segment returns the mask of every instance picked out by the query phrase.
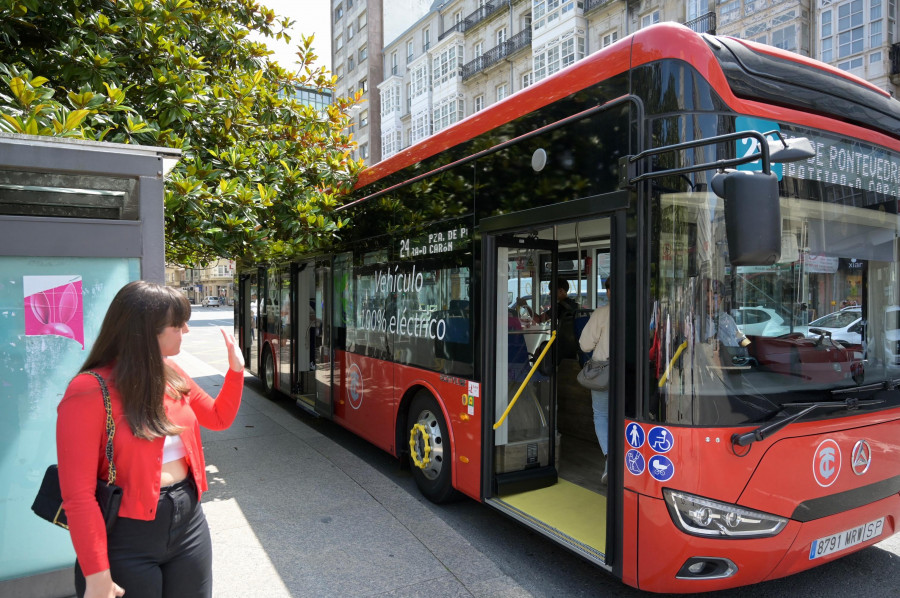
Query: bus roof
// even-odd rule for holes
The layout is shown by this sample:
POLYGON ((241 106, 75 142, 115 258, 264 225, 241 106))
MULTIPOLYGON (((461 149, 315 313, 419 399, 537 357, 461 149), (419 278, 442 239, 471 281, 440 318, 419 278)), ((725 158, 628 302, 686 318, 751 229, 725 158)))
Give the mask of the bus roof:
POLYGON ((717 89, 720 95, 729 90, 733 95, 722 99, 732 105, 736 98, 757 100, 820 114, 878 129, 894 136, 900 135, 900 104, 886 93, 862 79, 826 64, 776 48, 733 38, 699 34, 678 23, 661 23, 643 29, 498 102, 366 169, 360 175, 355 188, 361 188, 387 175, 417 163, 486 132, 505 122, 509 122, 631 68, 666 58, 680 59, 688 62, 717 89), (853 103, 853 110, 846 110, 848 101, 853 103), (837 103, 821 100, 837 98, 837 103))

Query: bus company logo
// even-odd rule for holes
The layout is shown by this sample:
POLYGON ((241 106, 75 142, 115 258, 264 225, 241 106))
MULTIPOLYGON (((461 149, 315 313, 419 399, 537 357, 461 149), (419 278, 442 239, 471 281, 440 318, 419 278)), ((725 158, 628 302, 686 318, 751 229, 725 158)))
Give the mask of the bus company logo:
POLYGON ((866 440, 859 440, 853 447, 851 459, 851 467, 853 472, 857 475, 863 475, 868 471, 871 461, 871 449, 866 440))
POLYGON ((838 445, 833 439, 825 439, 817 448, 814 455, 813 466, 813 472, 815 480, 821 487, 828 487, 834 483, 838 476, 841 466, 841 453, 838 445))
POLYGON ((351 364, 348 370, 347 379, 347 385, 348 397, 351 407, 356 410, 360 408, 363 398, 364 391, 363 378, 360 369, 357 364, 351 364))

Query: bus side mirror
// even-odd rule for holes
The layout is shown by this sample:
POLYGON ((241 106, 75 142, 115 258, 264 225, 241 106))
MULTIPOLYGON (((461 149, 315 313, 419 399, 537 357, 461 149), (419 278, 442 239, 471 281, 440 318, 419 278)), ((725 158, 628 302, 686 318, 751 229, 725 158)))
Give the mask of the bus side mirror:
POLYGON ((730 264, 735 266, 768 265, 775 264, 781 255, 782 225, 777 176, 771 172, 726 170, 718 173, 711 179, 711 186, 716 195, 724 199, 724 211, 730 264))

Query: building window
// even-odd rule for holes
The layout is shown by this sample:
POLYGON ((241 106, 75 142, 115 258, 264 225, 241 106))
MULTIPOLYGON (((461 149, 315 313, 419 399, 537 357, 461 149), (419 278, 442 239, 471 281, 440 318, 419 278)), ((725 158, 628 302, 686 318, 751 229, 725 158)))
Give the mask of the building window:
POLYGON ((481 57, 483 54, 483 43, 484 42, 480 41, 475 44, 474 49, 474 57, 477 58, 481 57))
POLYGON ((367 143, 359 145, 359 150, 360 158, 364 160, 368 159, 369 157, 368 145, 367 143))
POLYGON ((361 31, 367 24, 367 13, 363 12, 358 18, 357 22, 358 28, 361 31))
POLYGON ((545 46, 538 48, 533 56, 533 63, 534 81, 538 81, 583 58, 585 51, 584 36, 568 33, 560 40, 554 40, 545 46))
POLYGON ((535 80, 538 81, 546 77, 547 76, 546 59, 547 58, 545 53, 541 53, 533 55, 533 71, 535 75, 535 80))
POLYGON ((506 83, 496 86, 496 100, 500 101, 508 96, 508 87, 506 83))
POLYGON ((339 34, 336 39, 335 46, 336 44, 336 49, 339 50, 343 47, 343 35, 339 34))
POLYGON ((422 33, 423 47, 423 51, 428 51, 430 48, 430 28, 425 28, 422 33))
POLYGON ((359 50, 358 53, 359 57, 359 61, 360 63, 364 62, 367 58, 367 45, 363 45, 359 50))
POLYGON ((534 75, 532 71, 530 71, 522 75, 522 87, 523 89, 531 85, 534 81, 534 75))
POLYGON ((361 129, 369 124, 368 123, 368 110, 364 110, 360 112, 359 121, 359 125, 361 129))
POLYGON ((869 22, 870 32, 869 48, 876 48, 881 46, 883 38, 882 33, 882 26, 883 24, 881 20, 869 22))
POLYGON ((354 0, 347 0, 347 7, 348 9, 353 7, 354 3, 354 0))
POLYGON ((618 37, 617 31, 613 31, 602 36, 601 39, 601 48, 604 48, 608 46, 617 41, 618 37))
POLYGON ((354 37, 354 24, 350 23, 347 28, 347 39, 348 41, 354 37))
POLYGON ((433 113, 434 132, 439 131, 462 119, 464 114, 464 103, 462 99, 454 98, 439 104, 434 108, 433 113))
POLYGON ((398 55, 396 51, 391 53, 391 69, 390 71, 392 75, 398 74, 398 55))
POLYGON ((475 97, 473 104, 473 111, 478 112, 484 108, 484 94, 475 97))
POLYGON ((426 61, 413 71, 412 78, 412 89, 413 97, 417 97, 423 94, 427 91, 429 85, 428 66, 426 61))
POLYGON ((779 29, 772 32, 772 45, 785 50, 796 52, 797 50, 796 30, 794 25, 790 25, 790 26, 779 29))
POLYGON ((438 54, 433 60, 433 88, 456 77, 459 73, 459 68, 462 64, 462 55, 463 47, 460 45, 451 45, 438 54))
POLYGON ((506 27, 499 28, 496 33, 496 37, 497 45, 501 45, 507 40, 508 36, 508 30, 506 27))
POLYGON ((412 96, 412 87, 411 83, 407 82, 406 85, 406 113, 410 112, 412 96))
POLYGON ((461 23, 462 19, 462 13, 461 11, 457 11, 454 16, 454 25, 458 25, 461 23))
POLYGON ((339 80, 343 79, 344 75, 344 69, 343 65, 338 65, 338 66, 335 71, 335 74, 339 80))
POLYGON ((641 28, 647 27, 660 22, 660 12, 661 11, 657 10, 641 17, 641 28))
POLYGON ((838 58, 845 58, 854 54, 861 53, 864 49, 863 0, 853 0, 838 6, 837 11, 837 42, 838 58))
POLYGON ((862 68, 863 64, 863 57, 857 57, 850 60, 838 63, 837 66, 841 69, 847 71, 853 71, 851 70, 862 68))
POLYGON ((334 21, 337 22, 343 15, 343 7, 340 3, 334 10, 334 21))
POLYGON ((358 86, 359 84, 359 89, 364 93, 368 93, 368 83, 366 78, 365 78, 361 80, 360 80, 358 86))
POLYGON ((411 62, 414 57, 414 46, 412 40, 408 40, 406 44, 407 54, 407 63, 411 62))
POLYGON ((386 158, 398 152, 402 149, 402 134, 399 130, 397 131, 389 132, 384 135, 382 139, 382 157, 386 158))
POLYGON ((347 71, 348 73, 352 72, 355 68, 355 61, 353 56, 349 56, 347 60, 347 71))
POLYGON ((412 120, 411 139, 411 144, 428 137, 431 133, 430 111, 425 111, 414 116, 412 120))
POLYGON ((393 112, 399 113, 401 108, 400 99, 400 89, 399 85, 390 85, 390 87, 382 88, 380 96, 381 96, 381 114, 386 117, 393 112))
POLYGON ((719 12, 722 23, 725 24, 735 20, 740 17, 740 0, 733 0, 730 2, 726 2, 719 7, 719 12))

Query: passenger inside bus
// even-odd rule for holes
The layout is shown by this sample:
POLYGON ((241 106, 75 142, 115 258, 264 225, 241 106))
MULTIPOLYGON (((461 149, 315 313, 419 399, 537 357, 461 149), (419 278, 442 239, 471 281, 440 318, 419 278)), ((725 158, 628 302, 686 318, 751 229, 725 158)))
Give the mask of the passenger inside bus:
MULTIPOLYGON (((610 305, 606 304, 596 308, 584 328, 579 338, 579 344, 582 351, 591 354, 589 358, 595 361, 609 361, 609 330, 610 320, 609 313, 610 305)), ((601 478, 601 483, 606 485, 608 474, 608 460, 609 396, 609 389, 601 390, 591 389, 593 419, 597 438, 605 458, 604 471, 601 478)), ((610 291, 610 279, 608 276, 604 283, 607 293, 607 297, 611 298, 610 291)))

